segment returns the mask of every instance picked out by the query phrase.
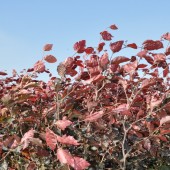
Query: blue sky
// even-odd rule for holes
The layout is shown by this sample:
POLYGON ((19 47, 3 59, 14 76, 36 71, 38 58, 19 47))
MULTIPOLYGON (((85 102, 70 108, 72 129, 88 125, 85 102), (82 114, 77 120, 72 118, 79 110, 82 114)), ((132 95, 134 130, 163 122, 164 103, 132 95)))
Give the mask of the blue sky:
MULTIPOLYGON (((75 42, 83 39, 87 39, 87 46, 96 46, 100 38, 99 33, 112 24, 116 24, 118 26, 119 30, 112 32, 115 38, 112 41, 121 40, 127 40, 130 42, 136 42, 139 46, 145 39, 151 39, 155 40, 160 38, 163 33, 170 32, 170 21, 169 23, 170 15, 169 10, 170 4, 170 0, 118 0, 120 1, 112 0, 87 0, 83 1, 79 0, 30 0, 26 1, 20 0, 3 0, 0 5, 0 70, 7 70, 9 73, 14 68, 19 71, 25 68, 32 67, 36 61, 42 58, 43 53, 42 48, 46 43, 50 43, 54 44, 53 49, 54 50, 47 54, 53 54, 58 60, 58 62, 54 64, 47 64, 47 66, 52 71, 55 76, 56 72, 56 68, 57 64, 73 54, 74 52, 72 47, 75 42)), ((137 50, 133 52, 136 54, 137 50)))

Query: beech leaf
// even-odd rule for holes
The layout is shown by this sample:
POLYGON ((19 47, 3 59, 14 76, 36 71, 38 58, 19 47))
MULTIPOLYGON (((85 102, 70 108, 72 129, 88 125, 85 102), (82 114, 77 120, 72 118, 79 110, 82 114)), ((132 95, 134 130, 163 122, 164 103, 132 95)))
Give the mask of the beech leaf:
POLYGON ((104 31, 100 33, 103 39, 103 40, 108 41, 112 40, 112 36, 113 37, 108 31, 104 31))
POLYGON ((167 116, 163 117, 160 121, 160 126, 165 123, 166 123, 170 122, 170 116, 167 116))
POLYGON ((63 135, 62 137, 57 135, 57 141, 63 144, 76 145, 81 145, 77 142, 78 141, 71 136, 69 136, 63 135))
POLYGON ((126 57, 122 56, 117 56, 119 57, 114 57, 116 58, 112 59, 111 63, 113 64, 117 64, 117 65, 121 63, 129 61, 130 59, 126 57))
POLYGON ((120 40, 122 41, 118 41, 110 44, 110 49, 111 49, 113 53, 119 52, 121 49, 124 42, 125 41, 120 40))
POLYGON ((90 115, 86 116, 86 119, 85 117, 84 121, 88 121, 92 122, 102 117, 103 115, 103 111, 98 111, 100 112, 96 112, 90 115))
POLYGON ((70 154, 68 150, 65 150, 61 148, 58 148, 57 151, 57 157, 60 162, 60 163, 64 164, 73 165, 74 160, 73 159, 72 155, 70 154))
POLYGON ((57 136, 53 131, 48 128, 46 130, 46 137, 45 137, 47 145, 48 145, 51 150, 54 150, 56 148, 57 140, 57 136))
POLYGON ((66 130, 64 129, 66 128, 72 124, 73 123, 69 120, 58 120, 58 122, 57 120, 55 124, 58 125, 56 126, 62 130, 66 130))
POLYGON ((83 170, 87 168, 89 168, 87 167, 91 165, 84 159, 79 157, 73 157, 74 161, 74 164, 70 166, 72 166, 75 170, 83 170))
POLYGON ((30 130, 24 134, 24 135, 21 140, 21 144, 23 144, 23 149, 27 148, 29 145, 31 137, 32 139, 34 135, 34 133, 35 131, 32 129, 30 130))
POLYGON ((52 55, 46 55, 44 58, 44 60, 48 62, 49 63, 54 63, 58 60, 52 55))
POLYGON ((53 44, 46 44, 43 48, 44 51, 48 51, 52 50, 53 44))
POLYGON ((117 30, 119 28, 114 24, 110 26, 110 29, 115 30, 117 30))
POLYGON ((126 46, 134 49, 137 49, 137 45, 134 43, 130 44, 129 44, 126 46))

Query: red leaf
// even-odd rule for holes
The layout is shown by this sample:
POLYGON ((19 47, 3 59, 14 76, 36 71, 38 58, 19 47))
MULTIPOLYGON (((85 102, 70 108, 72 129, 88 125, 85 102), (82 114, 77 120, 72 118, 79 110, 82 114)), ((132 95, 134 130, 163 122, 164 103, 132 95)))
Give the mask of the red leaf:
POLYGON ((101 74, 96 75, 98 76, 93 76, 93 77, 83 82, 86 84, 91 84, 92 82, 95 83, 101 81, 106 77, 101 74))
POLYGON ((110 26, 110 29, 115 30, 117 30, 118 29, 116 25, 114 24, 110 26))
POLYGON ((46 55, 44 58, 44 60, 48 62, 49 63, 54 63, 58 60, 52 55, 46 55))
POLYGON ((151 99, 150 106, 151 111, 156 107, 160 105, 162 103, 162 99, 158 100, 156 98, 152 97, 151 99))
POLYGON ((90 47, 87 47, 85 50, 86 54, 88 54, 88 55, 93 53, 94 52, 94 48, 90 47))
POLYGON ((134 43, 130 44, 129 44, 126 46, 134 49, 137 49, 137 45, 134 43))
POLYGON ((48 51, 52 50, 53 44, 46 44, 43 48, 44 51, 48 51))
POLYGON ((141 52, 137 53, 137 57, 138 56, 141 58, 145 57, 147 54, 147 50, 142 50, 144 51, 139 51, 141 52))
POLYGON ((57 141, 63 144, 74 145, 81 145, 76 141, 78 140, 76 140, 71 136, 67 136, 65 135, 61 137, 57 135, 57 141))
POLYGON ((170 33, 168 32, 164 34, 163 34, 161 38, 165 38, 163 39, 170 41, 170 33))
POLYGON ((111 49, 113 53, 118 52, 120 51, 124 42, 125 41, 118 41, 110 44, 110 49, 111 49))
POLYGON ((166 54, 166 56, 170 55, 170 46, 166 48, 165 56, 166 54))
POLYGON ((100 42, 97 48, 98 52, 101 52, 102 51, 105 44, 103 41, 101 44, 100 42))
POLYGON ((158 62, 165 61, 166 60, 166 56, 164 54, 160 53, 156 54, 153 54, 154 60, 154 62, 158 62))
POLYGON ((127 111, 129 106, 128 104, 122 104, 120 105, 112 111, 115 111, 113 112, 119 113, 125 111, 127 111))
POLYGON ((148 66, 145 64, 140 64, 136 67, 139 68, 144 68, 148 66))
POLYGON ((46 142, 48 146, 49 146, 51 150, 54 150, 56 148, 57 140, 57 135, 52 131, 48 128, 46 128, 46 135, 45 139, 46 137, 46 142))
POLYGON ((98 119, 102 117, 103 115, 103 111, 98 111, 100 112, 96 112, 90 115, 86 116, 86 119, 85 117, 84 121, 88 121, 93 122, 98 119))
POLYGON ((21 144, 23 144, 23 149, 27 148, 30 142, 30 139, 33 138, 34 134, 34 130, 32 129, 30 130, 24 134, 24 135, 21 140, 21 144))
POLYGON ((166 77, 168 75, 169 71, 169 67, 166 67, 163 71, 163 76, 166 77))
POLYGON ((103 40, 108 41, 112 40, 112 36, 113 37, 108 31, 104 31, 100 33, 103 39, 103 40))
POLYGON ((151 148, 151 143, 149 139, 146 139, 144 142, 144 148, 148 150, 148 152, 151 148))
POLYGON ((138 65, 137 60, 136 61, 129 63, 123 66, 123 68, 127 73, 131 73, 135 71, 138 65))
POLYGON ((4 76, 8 74, 7 73, 0 71, 0 75, 4 76))
POLYGON ((144 59, 145 57, 145 59, 148 63, 152 65, 154 62, 153 58, 150 56, 143 56, 144 59))
POLYGON ((74 161, 72 156, 69 152, 68 150, 63 150, 62 148, 58 148, 57 151, 57 158, 59 159, 60 163, 64 164, 73 165, 74 161))
POLYGON ((145 79, 142 83, 142 84, 141 88, 145 88, 149 86, 151 86, 155 84, 155 79, 145 79))
POLYGON ((45 71, 45 67, 44 62, 43 62, 39 60, 39 61, 36 62, 34 66, 34 71, 41 73, 45 71))
POLYGON ((73 157, 74 161, 74 164, 70 166, 72 166, 75 170, 83 170, 87 168, 87 167, 91 165, 87 162, 87 161, 82 158, 78 157, 73 157))
POLYGON ((72 122, 68 120, 58 120, 58 122, 57 120, 55 124, 58 125, 56 126, 62 130, 66 130, 64 129, 72 124, 72 122))
POLYGON ((83 53, 85 51, 86 41, 85 40, 81 40, 81 41, 75 43, 73 47, 76 52, 77 50, 77 53, 83 53))
POLYGON ((149 50, 157 50, 161 48, 163 48, 163 43, 162 42, 158 40, 156 41, 151 40, 147 40, 143 42, 144 48, 144 49, 149 50))
POLYGON ((160 121, 160 126, 165 123, 166 123, 170 122, 170 116, 167 116, 163 117, 160 121))
POLYGON ((113 64, 117 64, 117 65, 121 63, 129 61, 130 59, 126 57, 122 56, 117 56, 119 57, 114 57, 116 58, 112 59, 111 63, 113 64))
POLYGON ((100 59, 100 63, 101 67, 106 68, 106 67, 109 62, 108 53, 104 53, 100 59))
POLYGON ((159 135, 157 136, 155 137, 158 137, 161 141, 168 142, 167 138, 165 136, 159 135))
POLYGON ((76 170, 83 170, 87 168, 90 164, 85 160, 82 158, 78 157, 74 157, 70 154, 68 150, 64 150, 61 148, 60 147, 57 151, 57 157, 62 164, 67 164, 74 168, 76 170))

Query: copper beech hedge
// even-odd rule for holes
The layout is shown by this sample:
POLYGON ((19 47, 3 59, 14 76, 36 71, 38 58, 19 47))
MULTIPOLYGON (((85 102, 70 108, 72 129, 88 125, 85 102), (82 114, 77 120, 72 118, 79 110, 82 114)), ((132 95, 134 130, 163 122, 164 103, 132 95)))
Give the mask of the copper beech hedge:
MULTIPOLYGON (((123 170, 170 169, 170 79, 169 75, 170 33, 165 33, 157 40, 145 40, 140 47, 135 43, 122 40, 115 41, 112 33, 118 29, 117 25, 112 25, 100 33, 101 38, 96 47, 86 46, 86 41, 82 40, 75 43, 73 47, 76 53, 58 65, 56 71, 56 75, 54 75, 46 68, 45 63, 53 63, 57 62, 57 58, 50 54, 45 55, 42 60, 37 61, 33 67, 19 73, 14 69, 11 77, 3 70, 0 71, 0 167, 5 170, 72 170, 82 170, 86 169, 93 170, 110 170, 119 169, 123 170), (134 54, 133 56, 119 55, 119 51, 124 52, 122 50, 131 49, 134 54), (49 74, 49 82, 37 79, 38 74, 49 74)), ((46 44, 43 49, 47 54, 53 48, 53 44, 46 44)))

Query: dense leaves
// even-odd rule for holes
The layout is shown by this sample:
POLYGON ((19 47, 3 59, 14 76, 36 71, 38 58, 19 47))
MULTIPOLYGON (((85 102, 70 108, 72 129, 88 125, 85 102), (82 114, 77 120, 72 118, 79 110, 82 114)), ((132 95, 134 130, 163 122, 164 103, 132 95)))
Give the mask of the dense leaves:
MULTIPOLYGON (((161 38, 162 41, 146 40, 142 46, 138 46, 134 43, 128 44, 123 40, 110 43, 110 50, 103 49, 109 46, 106 41, 112 40, 113 35, 106 30, 100 33, 102 39, 96 47, 86 46, 86 40, 77 41, 74 45, 75 54, 57 65, 57 73, 54 75, 46 68, 45 63, 54 63, 58 61, 54 56, 50 54, 43 56, 42 60, 37 61, 33 67, 26 69, 21 72, 13 71, 12 76, 8 76, 7 71, 0 71, 0 158, 0 167, 11 170, 14 169, 18 170, 23 169, 47 169, 51 170, 55 169, 59 170, 70 169, 80 170, 89 169, 120 169, 124 170, 139 169, 143 170, 169 168, 169 164, 170 160, 169 156, 170 152, 169 148, 170 142, 170 92, 169 61, 170 47, 166 44, 169 39, 169 33, 164 34, 161 38), (132 56, 126 55, 115 55, 124 48, 128 48, 128 50, 137 51, 132 56), (49 74, 49 79, 46 83, 38 77, 40 73, 49 74), (160 48, 162 51, 156 52, 160 48), (163 46, 167 48, 163 50, 163 46)), ((47 51, 52 50, 52 44, 46 44, 42 50, 47 51)), ((111 31, 118 28, 114 24, 107 28, 111 31)))

